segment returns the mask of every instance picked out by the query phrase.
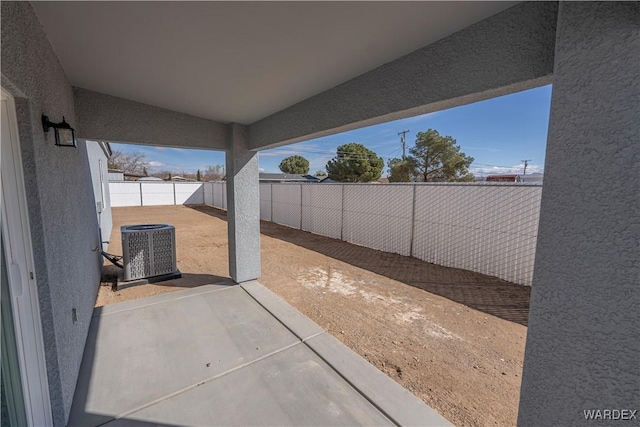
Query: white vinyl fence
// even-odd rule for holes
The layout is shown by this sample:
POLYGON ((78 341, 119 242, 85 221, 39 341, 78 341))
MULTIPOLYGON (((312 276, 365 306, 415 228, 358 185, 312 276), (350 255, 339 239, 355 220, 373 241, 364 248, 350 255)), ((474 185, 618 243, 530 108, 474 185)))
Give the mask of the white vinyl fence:
POLYGON ((226 210, 227 208, 227 199, 226 182, 208 182, 204 184, 204 188, 205 204, 211 206, 221 209, 226 210))
POLYGON ((531 285, 535 252, 542 186, 529 184, 490 183, 402 184, 267 184, 260 184, 260 211, 261 219, 383 251, 409 256, 440 265, 474 271, 494 276, 523 285, 531 285))
MULTIPOLYGON (((260 215, 261 219, 383 251, 414 257, 435 264, 474 271, 494 276, 523 285, 531 285, 536 244, 542 186, 533 184, 488 183, 402 184, 298 184, 260 183, 260 215)), ((134 206, 192 204, 204 204, 226 210, 226 182, 191 183, 110 182, 112 206, 134 206)))
POLYGON ((195 182, 156 182, 125 181, 121 182, 109 182, 109 188, 112 207, 137 206, 178 205, 198 205, 207 204, 205 200, 203 183, 195 182))

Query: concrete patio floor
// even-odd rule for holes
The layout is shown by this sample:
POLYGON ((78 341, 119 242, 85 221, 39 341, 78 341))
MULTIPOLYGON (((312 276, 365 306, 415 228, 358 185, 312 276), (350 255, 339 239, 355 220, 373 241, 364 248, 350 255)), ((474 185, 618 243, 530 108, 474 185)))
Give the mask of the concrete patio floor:
POLYGON ((444 418, 259 283, 249 282, 239 286, 225 282, 96 308, 94 313, 75 392, 69 426, 226 425, 409 425, 434 426, 451 425, 444 418))

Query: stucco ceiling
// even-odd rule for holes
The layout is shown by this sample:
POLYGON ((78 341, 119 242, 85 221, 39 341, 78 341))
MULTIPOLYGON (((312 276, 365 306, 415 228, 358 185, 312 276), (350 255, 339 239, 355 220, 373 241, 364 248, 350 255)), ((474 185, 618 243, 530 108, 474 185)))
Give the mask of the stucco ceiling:
POLYGON ((249 124, 435 41, 512 6, 515 2, 105 2, 33 2, 35 9, 72 85, 218 121, 249 124))

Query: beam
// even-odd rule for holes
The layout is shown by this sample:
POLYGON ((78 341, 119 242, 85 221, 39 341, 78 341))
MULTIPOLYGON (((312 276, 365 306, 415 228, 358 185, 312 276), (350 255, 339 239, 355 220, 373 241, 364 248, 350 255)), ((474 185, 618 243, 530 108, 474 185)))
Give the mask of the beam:
POLYGON ((389 121, 432 112, 536 87, 550 83, 553 70, 557 2, 532 2, 520 4, 380 67, 256 122, 250 125, 250 148, 256 150, 270 148, 389 121))
POLYGON ((225 124, 133 101, 80 88, 74 87, 75 109, 77 117, 78 137, 84 139, 170 147, 225 150, 228 146, 229 136, 228 126, 225 124))
POLYGON ((553 90, 540 218, 520 400, 518 425, 589 425, 591 415, 605 420, 630 419, 629 410, 639 410, 640 393, 640 251, 638 244, 640 233, 640 126, 640 7, 638 2, 564 2, 560 4, 553 90))

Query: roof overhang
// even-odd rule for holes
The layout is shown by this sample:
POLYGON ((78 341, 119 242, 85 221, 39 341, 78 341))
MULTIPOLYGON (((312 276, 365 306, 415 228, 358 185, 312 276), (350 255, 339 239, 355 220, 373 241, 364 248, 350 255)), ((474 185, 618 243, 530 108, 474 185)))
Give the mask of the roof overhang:
POLYGON ((250 124, 447 36, 512 6, 514 2, 157 2, 43 1, 32 4, 73 86, 224 123, 250 124))

